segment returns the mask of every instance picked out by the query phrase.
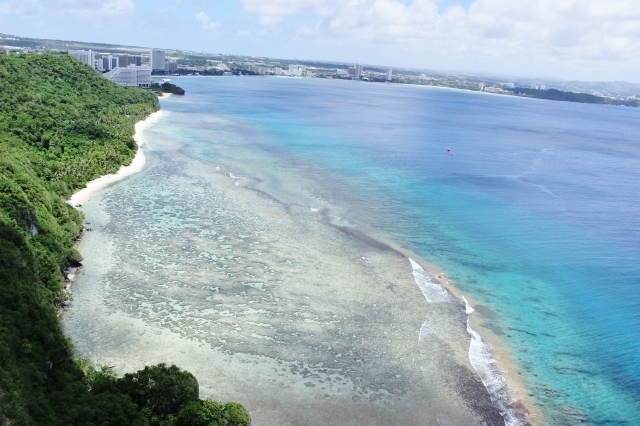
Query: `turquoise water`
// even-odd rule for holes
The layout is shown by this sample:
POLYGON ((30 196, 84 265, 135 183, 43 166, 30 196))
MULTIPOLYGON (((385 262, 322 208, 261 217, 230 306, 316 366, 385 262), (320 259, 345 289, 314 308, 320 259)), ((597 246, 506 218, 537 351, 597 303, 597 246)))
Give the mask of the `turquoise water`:
POLYGON ((515 355, 526 386, 552 424, 640 424, 640 377, 640 208, 640 110, 533 100, 430 88, 308 79, 250 78, 183 78, 172 81, 186 89, 187 97, 173 97, 161 103, 171 114, 168 123, 182 143, 182 152, 195 157, 233 165, 248 172, 254 159, 264 154, 280 158, 282 167, 295 169, 317 183, 325 197, 343 205, 345 218, 369 233, 380 235, 445 270, 463 292, 481 304, 479 311, 486 326, 503 337, 515 355), (212 122, 216 117, 225 119, 225 126, 212 122))

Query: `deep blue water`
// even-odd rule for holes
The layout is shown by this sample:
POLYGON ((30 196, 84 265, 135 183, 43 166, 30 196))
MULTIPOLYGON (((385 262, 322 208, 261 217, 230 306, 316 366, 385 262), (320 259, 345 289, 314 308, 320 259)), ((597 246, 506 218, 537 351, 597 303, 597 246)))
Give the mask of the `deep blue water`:
MULTIPOLYGON (((283 165, 306 168, 349 206, 364 224, 446 271, 462 291, 486 307, 479 311, 486 326, 503 336, 514 355, 529 391, 553 424, 640 424, 640 237, 640 109, 535 100, 435 88, 313 79, 231 78, 182 78, 172 81, 185 88, 188 96, 163 101, 163 108, 170 111, 224 117, 239 125, 244 137, 233 141, 210 140, 210 144, 244 144, 271 155, 280 155, 283 165)), ((206 148, 185 143, 185 151, 195 156, 212 155, 206 148)))

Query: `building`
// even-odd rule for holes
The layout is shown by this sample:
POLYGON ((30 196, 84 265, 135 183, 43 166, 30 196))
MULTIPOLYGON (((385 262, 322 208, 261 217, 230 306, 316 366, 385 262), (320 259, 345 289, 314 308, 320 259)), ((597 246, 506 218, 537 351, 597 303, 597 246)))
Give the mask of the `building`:
POLYGON ((359 64, 355 64, 355 65, 349 67, 348 72, 350 76, 358 78, 362 76, 363 72, 363 66, 359 64))
POLYGON ((150 66, 153 73, 158 71, 165 72, 165 51, 158 49, 151 49, 150 54, 150 66))
POLYGON ((254 73, 255 74, 259 75, 263 75, 267 73, 267 71, 265 68, 253 65, 252 65, 250 66, 249 67, 249 71, 254 73))
POLYGON ((303 65, 294 64, 290 64, 288 67, 289 72, 288 73, 289 75, 298 76, 302 76, 307 71, 307 67, 303 65))
POLYGON ((87 51, 83 50, 71 50, 67 53, 72 56, 79 61, 91 67, 91 68, 95 68, 95 53, 90 50, 87 51))
POLYGON ((178 68, 178 66, 177 62, 173 61, 170 61, 165 63, 165 72, 169 73, 173 73, 177 72, 178 68))
POLYGON ((103 55, 102 58, 101 68, 103 72, 111 71, 112 70, 123 65, 120 65, 120 58, 116 56, 112 55, 103 55))
POLYGON ((291 71, 299 71, 303 73, 307 71, 307 67, 303 65, 295 64, 291 64, 288 67, 290 72, 291 71))
POLYGON ((141 66, 142 62, 142 57, 138 55, 134 55, 124 54, 118 56, 118 66, 123 67, 127 67, 130 65, 141 66))
POLYGON ((392 69, 388 69, 386 75, 386 79, 387 81, 391 81, 393 77, 393 74, 392 69))
POLYGON ((130 65, 128 64, 133 64, 133 62, 129 62, 133 60, 133 57, 131 57, 127 54, 123 54, 125 55, 120 55, 118 58, 118 62, 120 67, 127 67, 130 65))
POLYGON ((282 73, 282 68, 278 67, 274 67, 273 70, 274 75, 281 75, 282 73))
POLYGON ((144 67, 132 65, 127 67, 117 67, 102 75, 108 79, 122 86, 131 87, 149 88, 151 84, 151 73, 152 71, 150 67, 144 67))

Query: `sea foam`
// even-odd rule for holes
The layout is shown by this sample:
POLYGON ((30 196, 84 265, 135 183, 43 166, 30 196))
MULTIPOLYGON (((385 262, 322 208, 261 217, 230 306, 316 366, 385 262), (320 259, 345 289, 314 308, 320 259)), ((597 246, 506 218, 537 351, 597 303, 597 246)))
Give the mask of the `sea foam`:
POLYGON ((481 337, 470 325, 470 314, 475 311, 469 305, 466 299, 463 297, 465 303, 466 311, 469 316, 467 320, 467 331, 471 336, 469 351, 469 359, 471 364, 481 379, 490 396, 491 400, 504 418, 506 426, 523 426, 527 424, 520 419, 517 412, 511 407, 511 403, 507 393, 508 387, 506 381, 500 372, 496 362, 492 357, 490 345, 483 341, 481 337))
POLYGON ((434 278, 427 274, 422 267, 411 259, 409 260, 413 269, 413 273, 416 283, 429 303, 442 303, 453 302, 453 297, 446 289, 436 282, 434 278))
MULTIPOLYGON (((469 349, 469 360, 488 392, 491 400, 504 419, 506 426, 523 426, 527 423, 522 421, 516 410, 511 407, 511 402, 507 394, 508 385, 499 370, 496 362, 492 357, 491 348, 470 325, 470 315, 475 311, 468 303, 466 298, 462 297, 465 307, 465 314, 467 315, 466 326, 467 331, 471 337, 469 349)), ((415 280, 428 303, 448 303, 455 304, 456 298, 425 271, 421 266, 411 259, 409 259, 412 267, 415 280)), ((429 334, 441 337, 435 328, 426 322, 422 326, 420 332, 420 340, 429 334)))

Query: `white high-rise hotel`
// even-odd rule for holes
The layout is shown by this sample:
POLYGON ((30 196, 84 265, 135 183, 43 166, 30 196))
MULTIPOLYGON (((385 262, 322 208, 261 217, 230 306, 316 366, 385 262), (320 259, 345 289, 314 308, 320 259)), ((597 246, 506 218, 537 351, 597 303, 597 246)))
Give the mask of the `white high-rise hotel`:
POLYGON ((95 67, 95 53, 90 50, 87 51, 83 50, 69 50, 68 53, 69 55, 74 57, 79 61, 93 68, 95 67))
MULTIPOLYGON (((102 70, 107 72, 101 75, 114 82, 123 86, 149 88, 151 84, 151 78, 152 68, 133 65, 119 67, 119 58, 116 56, 103 54, 102 61, 102 70)), ((70 56, 74 57, 79 61, 88 65, 95 69, 95 54, 91 51, 78 50, 73 52, 73 50, 68 52, 70 56)), ((161 50, 162 70, 164 70, 164 52, 161 50)), ((159 61, 159 57, 156 53, 155 59, 159 61)), ((152 58, 154 57, 152 50, 152 58)))
POLYGON ((106 78, 114 82, 123 86, 136 87, 149 88, 151 84, 151 69, 148 67, 144 67, 132 65, 126 67, 117 67, 102 75, 106 78))
POLYGON ((363 73, 363 66, 360 64, 356 64, 354 65, 349 67, 348 72, 349 75, 352 76, 357 77, 361 77, 363 73))
POLYGON ((151 49, 150 56, 150 64, 152 71, 165 71, 165 51, 158 49, 151 49))

